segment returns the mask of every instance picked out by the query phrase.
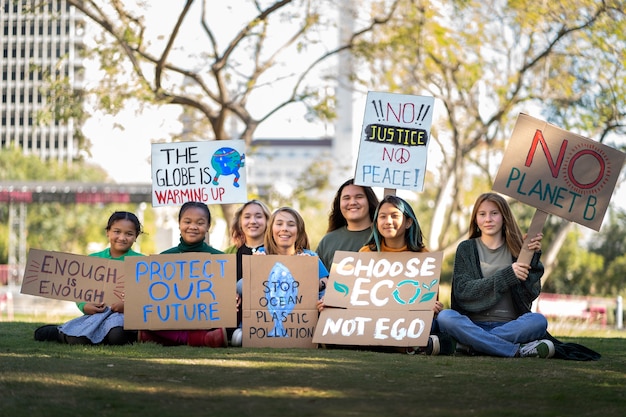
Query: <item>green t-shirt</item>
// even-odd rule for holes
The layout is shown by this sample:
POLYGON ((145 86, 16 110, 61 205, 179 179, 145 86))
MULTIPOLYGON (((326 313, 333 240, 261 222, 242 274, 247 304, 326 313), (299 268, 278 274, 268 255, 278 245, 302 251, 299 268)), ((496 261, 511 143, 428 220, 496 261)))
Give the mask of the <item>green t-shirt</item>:
MULTIPOLYGON (((112 257, 110 252, 110 248, 107 248, 102 251, 90 254, 89 256, 91 256, 109 259, 118 260, 123 260, 127 256, 144 256, 143 254, 136 252, 131 249, 124 254, 123 256, 119 257, 112 257)), ((78 302, 77 305, 80 311, 84 314, 84 307, 87 302, 78 302)))
POLYGON ((340 228, 326 234, 319 243, 316 252, 326 267, 328 271, 330 271, 335 251, 339 250, 344 251, 358 252, 368 240, 371 234, 371 228, 359 231, 349 231, 346 225, 340 228))

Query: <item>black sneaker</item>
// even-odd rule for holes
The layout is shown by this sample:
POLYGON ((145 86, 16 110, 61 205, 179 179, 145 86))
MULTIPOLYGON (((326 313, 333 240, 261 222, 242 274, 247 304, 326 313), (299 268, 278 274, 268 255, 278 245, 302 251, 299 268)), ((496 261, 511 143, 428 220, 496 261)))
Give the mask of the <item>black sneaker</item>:
POLYGON ((446 333, 444 331, 438 335, 439 339, 440 349, 439 355, 454 355, 456 350, 457 342, 453 337, 446 333))
POLYGON ((455 354, 465 355, 473 355, 473 352, 470 346, 459 343, 457 343, 455 354))
POLYGON ((58 325, 45 325, 36 329, 34 333, 34 339, 37 341, 58 341, 59 332, 58 329, 58 325))
POLYGON ((456 348, 457 341, 446 333, 441 332, 437 335, 429 335, 428 343, 423 352, 427 355, 454 355, 456 348))

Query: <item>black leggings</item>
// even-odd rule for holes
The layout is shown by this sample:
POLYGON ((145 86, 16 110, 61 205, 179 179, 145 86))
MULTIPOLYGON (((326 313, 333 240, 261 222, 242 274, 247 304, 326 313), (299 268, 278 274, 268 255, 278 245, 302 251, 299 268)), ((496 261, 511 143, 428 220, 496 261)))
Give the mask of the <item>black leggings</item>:
MULTIPOLYGON (((137 331, 125 331, 122 326, 112 328, 101 343, 105 345, 122 345, 134 343, 137 339, 137 331)), ((91 340, 84 336, 69 336, 60 332, 59 336, 61 342, 73 345, 91 345, 95 344, 91 340)))

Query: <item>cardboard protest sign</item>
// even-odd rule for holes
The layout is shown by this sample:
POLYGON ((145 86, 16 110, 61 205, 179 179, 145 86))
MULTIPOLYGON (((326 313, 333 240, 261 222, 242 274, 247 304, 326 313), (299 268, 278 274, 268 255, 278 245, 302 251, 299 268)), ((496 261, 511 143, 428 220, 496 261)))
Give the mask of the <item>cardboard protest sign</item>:
POLYGON ((125 320, 124 325, 125 329, 145 330, 161 330, 208 329, 218 327, 236 327, 236 254, 211 254, 199 252, 190 253, 154 255, 142 257, 127 257, 124 262, 128 278, 126 284, 125 320))
POLYGON ((181 205, 188 201, 221 204, 238 203, 247 201, 244 140, 216 140, 215 141, 160 143, 152 144, 151 160, 152 172, 152 206, 181 205))
POLYGON ((125 270, 123 261, 95 257, 35 249, 30 248, 20 293, 67 301, 112 304, 124 300, 125 270))
POLYGON ((314 348, 312 340, 318 316, 317 305, 319 290, 319 258, 315 256, 297 256, 277 255, 253 256, 243 256, 243 287, 242 291, 243 311, 243 347, 281 347, 314 348))
POLYGON ((354 252, 336 251, 324 300, 325 307, 319 317, 313 340, 316 343, 371 346, 377 345, 402 347, 409 346, 426 346, 432 324, 434 304, 437 298, 443 253, 439 252, 416 253, 412 252, 354 252))
POLYGON ((564 130, 540 120, 521 113, 518 118, 493 186, 493 190, 509 196, 538 209, 599 231, 625 157, 624 153, 600 143, 564 130))
POLYGON ((434 97, 395 94, 379 92, 368 92, 354 180, 355 185, 373 186, 394 189, 403 189, 422 192, 426 170, 427 155, 434 105, 434 97))

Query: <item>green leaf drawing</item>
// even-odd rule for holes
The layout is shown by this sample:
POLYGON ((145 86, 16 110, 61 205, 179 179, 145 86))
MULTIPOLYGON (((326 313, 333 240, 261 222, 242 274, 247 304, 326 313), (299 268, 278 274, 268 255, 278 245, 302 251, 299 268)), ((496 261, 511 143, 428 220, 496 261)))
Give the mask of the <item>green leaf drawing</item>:
POLYGON ((334 289, 338 292, 344 294, 344 296, 347 296, 349 292, 349 287, 346 285, 335 281, 334 284, 334 289))
POLYGON ((434 298, 436 294, 436 292, 428 292, 430 293, 426 293, 421 297, 420 302, 425 302, 430 300, 434 298))

